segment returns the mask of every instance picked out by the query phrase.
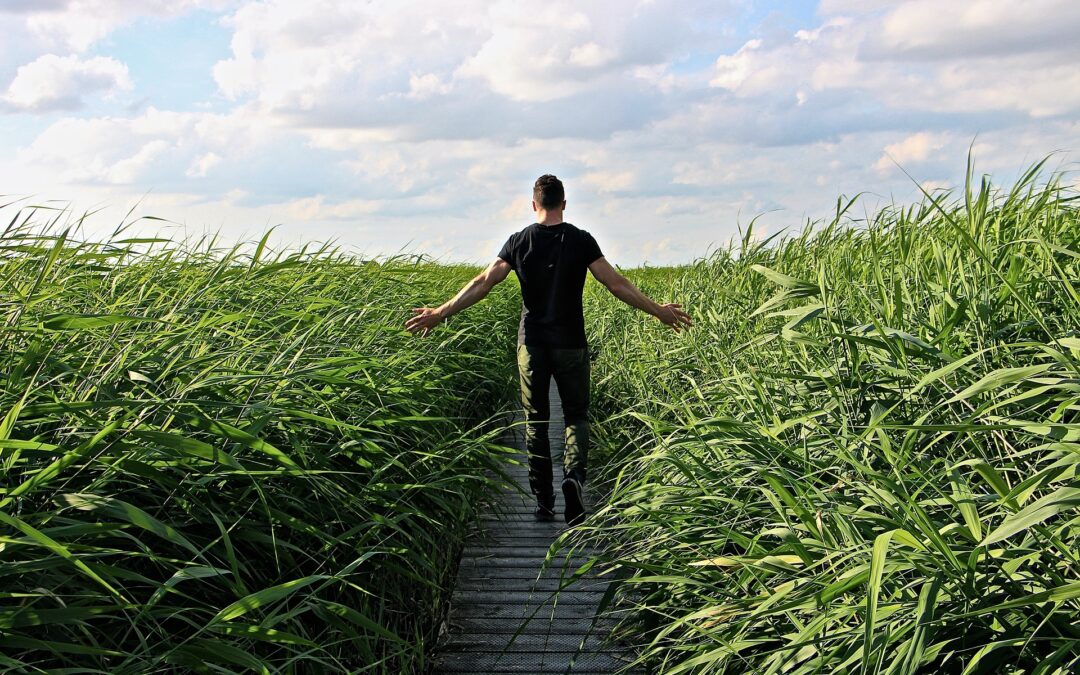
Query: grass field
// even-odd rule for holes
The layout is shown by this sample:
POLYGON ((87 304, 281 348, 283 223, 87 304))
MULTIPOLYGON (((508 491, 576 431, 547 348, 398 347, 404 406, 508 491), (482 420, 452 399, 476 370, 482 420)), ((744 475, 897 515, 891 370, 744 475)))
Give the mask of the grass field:
POLYGON ((838 202, 836 219, 800 236, 744 242, 683 268, 639 270, 632 276, 650 295, 688 303, 697 327, 676 337, 612 305, 597 288, 589 298, 590 336, 604 348, 598 366, 599 426, 609 448, 605 469, 614 494, 589 538, 611 548, 613 561, 640 595, 630 620, 641 633, 648 662, 664 673, 1072 673, 1080 671, 1080 316, 1080 215, 1073 195, 1041 180, 1037 166, 1006 193, 976 182, 962 195, 936 195, 913 207, 886 209, 866 222, 848 223, 857 206, 838 202))
MULTIPOLYGON (((590 338, 595 346, 593 484, 609 501, 580 531, 626 579, 615 597, 643 646, 642 660, 663 673, 1072 673, 1080 668, 1080 215, 1075 198, 1036 168, 1005 192, 985 183, 857 220, 858 203, 838 202, 835 220, 795 236, 745 239, 686 266, 627 272, 653 298, 685 303, 696 326, 679 336, 626 307, 590 281, 585 302, 590 338)), ((261 243, 238 247, 128 239, 122 230, 105 242, 79 242, 46 212, 9 209, 0 246, 0 668, 30 672, 66 668, 115 673, 202 669, 206 672, 423 672, 465 526, 488 487, 480 471, 504 461, 497 414, 515 404, 513 344, 520 300, 512 281, 423 340, 401 329, 410 307, 437 304, 457 290, 476 270, 407 259, 367 261, 328 248, 273 254, 261 243)))
POLYGON ((508 291, 490 299, 493 311, 464 315, 426 340, 415 339, 399 326, 409 307, 454 292, 474 271, 407 260, 364 262, 325 249, 274 256, 260 246, 219 250, 211 240, 183 245, 115 237, 105 243, 79 243, 53 226, 37 237, 50 213, 23 211, 0 242, 0 669, 34 671, 81 667, 104 673, 187 671, 399 672, 422 667, 463 531, 478 496, 487 492, 479 470, 502 459, 490 417, 510 400, 515 299, 508 291))

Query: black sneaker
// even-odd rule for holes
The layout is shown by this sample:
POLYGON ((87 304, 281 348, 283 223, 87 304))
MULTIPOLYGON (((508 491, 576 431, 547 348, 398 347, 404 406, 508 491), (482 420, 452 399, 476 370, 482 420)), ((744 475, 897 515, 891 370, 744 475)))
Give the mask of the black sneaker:
POLYGON ((565 508, 564 516, 567 524, 572 525, 576 525, 584 520, 585 513, 582 495, 583 495, 583 488, 581 483, 576 479, 572 477, 566 477, 561 484, 561 488, 564 496, 565 508))
POLYGON ((549 495, 537 497, 537 506, 534 512, 535 519, 539 521, 555 521, 555 515, 554 509, 555 497, 553 493, 549 495))

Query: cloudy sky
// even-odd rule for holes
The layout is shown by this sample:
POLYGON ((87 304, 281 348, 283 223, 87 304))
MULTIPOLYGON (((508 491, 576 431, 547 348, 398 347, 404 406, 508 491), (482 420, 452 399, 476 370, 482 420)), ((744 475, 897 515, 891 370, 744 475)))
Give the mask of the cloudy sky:
POLYGON ((1074 168, 1080 146, 1080 4, 1072 0, 861 1, 651 0, 562 1, 255 0, 0 0, 0 193, 71 204, 74 211, 102 208, 87 229, 109 231, 129 208, 171 220, 173 237, 219 229, 229 239, 257 237, 274 224, 279 243, 332 239, 367 254, 422 250, 446 260, 490 261, 507 235, 531 222, 530 189, 537 174, 553 172, 567 181, 568 220, 594 233, 611 261, 624 265, 689 261, 759 215, 760 231, 773 232, 827 216, 841 194, 867 193, 866 206, 914 200, 919 190, 896 163, 929 189, 962 183, 968 147, 973 144, 978 169, 1007 182, 1031 161, 1057 151, 1055 165, 1074 168))

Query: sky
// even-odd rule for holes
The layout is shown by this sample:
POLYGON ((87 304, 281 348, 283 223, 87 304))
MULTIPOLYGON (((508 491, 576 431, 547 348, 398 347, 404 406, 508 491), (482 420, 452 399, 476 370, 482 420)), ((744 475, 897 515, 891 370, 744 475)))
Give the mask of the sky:
POLYGON ((83 225, 87 236, 106 236, 128 212, 167 219, 140 221, 133 230, 182 238, 217 231, 227 240, 256 240, 271 226, 278 246, 330 240, 364 256, 422 252, 444 261, 490 262, 507 236, 532 222, 531 187, 537 175, 554 172, 567 184, 567 220, 593 233, 610 261, 625 266, 686 262, 704 255, 753 221, 755 236, 797 231, 810 221, 830 218, 840 195, 863 194, 859 213, 918 200, 921 190, 962 186, 969 149, 978 171, 1006 184, 1033 162, 1052 154, 1052 166, 1073 171, 1080 147, 1080 4, 1072 0, 843 0, 759 2, 755 0, 429 1, 381 0, 0 0, 0 192, 8 202, 69 206, 72 214, 96 211, 83 225))

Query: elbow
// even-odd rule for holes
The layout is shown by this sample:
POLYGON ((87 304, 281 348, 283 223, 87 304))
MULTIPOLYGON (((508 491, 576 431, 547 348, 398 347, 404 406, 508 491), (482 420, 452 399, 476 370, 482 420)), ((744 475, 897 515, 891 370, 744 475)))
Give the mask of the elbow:
POLYGON ((617 297, 623 297, 628 289, 628 283, 626 279, 622 277, 620 277, 608 281, 605 285, 610 292, 617 297))
POLYGON ((473 286, 482 296, 486 295, 491 291, 495 284, 495 282, 486 275, 482 274, 473 279, 473 286))

